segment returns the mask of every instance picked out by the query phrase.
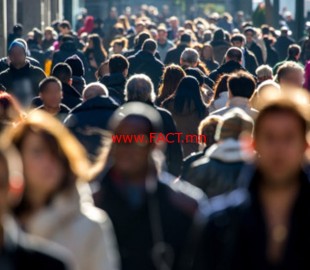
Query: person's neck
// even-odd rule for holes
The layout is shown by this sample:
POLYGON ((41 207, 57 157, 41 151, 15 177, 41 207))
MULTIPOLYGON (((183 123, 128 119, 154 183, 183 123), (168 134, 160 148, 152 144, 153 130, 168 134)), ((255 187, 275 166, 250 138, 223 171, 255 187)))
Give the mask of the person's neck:
POLYGON ((158 44, 163 45, 165 45, 167 43, 167 39, 161 39, 163 40, 158 40, 158 44))
POLYGON ((49 114, 56 115, 59 113, 60 109, 60 105, 57 107, 49 107, 45 105, 44 106, 45 111, 49 113, 49 114))

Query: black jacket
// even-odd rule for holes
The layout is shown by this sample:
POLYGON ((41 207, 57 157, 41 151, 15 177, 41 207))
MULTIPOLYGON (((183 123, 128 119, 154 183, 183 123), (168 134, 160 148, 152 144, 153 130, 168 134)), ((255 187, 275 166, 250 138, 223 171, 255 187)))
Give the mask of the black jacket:
MULTIPOLYGON (((0 73, 4 71, 9 68, 8 59, 8 57, 4 57, 0 59, 0 73)), ((39 68, 42 68, 41 64, 35 59, 31 57, 27 56, 26 58, 28 62, 30 62, 31 65, 39 68)))
POLYGON ((110 118, 118 106, 112 99, 106 97, 100 96, 86 101, 82 103, 73 109, 65 120, 64 123, 73 133, 85 148, 87 151, 91 159, 97 156, 99 148, 102 144, 102 140, 103 136, 100 132, 108 129, 108 122, 110 118))
POLYGON ((258 193, 258 184, 261 180, 261 176, 259 172, 250 170, 250 176, 247 176, 246 182, 250 183, 248 188, 236 190, 229 195, 217 197, 211 203, 216 210, 210 215, 208 224, 205 229, 200 257, 202 264, 197 263, 197 269, 240 270, 244 270, 248 269, 255 270, 303 270, 310 269, 310 261, 307 247, 310 245, 310 213, 309 209, 310 199, 310 185, 309 180, 305 174, 301 171, 300 178, 300 189, 290 214, 290 228, 288 232, 284 255, 281 261, 276 265, 271 265, 266 257, 267 241, 266 223, 263 213, 263 208, 258 193))
POLYGON ((72 109, 76 106, 82 102, 81 94, 73 87, 66 83, 62 83, 62 87, 63 95, 62 103, 71 109, 72 109))
POLYGON ((212 72, 210 73, 209 78, 213 80, 215 82, 219 79, 221 75, 226 74, 230 74, 237 71, 246 71, 238 62, 232 61, 230 61, 222 65, 218 68, 212 72))
POLYGON ((277 40, 274 45, 274 47, 278 53, 279 59, 278 61, 282 61, 286 58, 288 54, 287 54, 289 46, 295 43, 294 40, 288 37, 284 36, 280 36, 277 40))
POLYGON ((245 63, 245 69, 249 71, 251 74, 255 76, 256 74, 256 70, 258 66, 258 62, 256 56, 250 51, 246 48, 244 48, 244 52, 243 52, 245 63))
POLYGON ((122 179, 112 168, 103 173, 100 179, 99 188, 94 196, 96 206, 105 210, 111 219, 116 235, 120 252, 122 266, 122 270, 153 270, 161 268, 155 268, 152 256, 155 251, 154 247, 158 245, 158 238, 168 245, 169 250, 168 254, 174 254, 168 258, 172 260, 173 264, 171 269, 184 269, 177 266, 182 258, 186 258, 186 261, 191 261, 190 255, 183 256, 189 246, 187 240, 191 239, 190 234, 190 230, 193 225, 193 218, 197 213, 200 198, 202 198, 199 190, 191 189, 194 187, 182 182, 175 182, 169 179, 166 174, 162 179, 154 179, 154 190, 152 192, 141 186, 138 192, 141 197, 141 202, 137 205, 132 204, 130 197, 130 188, 125 185, 127 184, 119 185, 119 183, 126 183, 126 179, 122 179), (156 233, 157 228, 162 231, 162 237, 158 237, 156 233), (199 195, 192 198, 191 195, 199 195))
POLYGON ((109 91, 109 96, 114 99, 114 100, 120 104, 123 104, 124 102, 125 95, 124 93, 126 81, 126 79, 122 73, 114 73, 112 74, 107 75, 103 76, 100 80, 100 83, 104 84, 108 89, 109 91))
POLYGON ((13 94, 18 100, 22 105, 26 106, 30 105, 31 101, 34 97, 38 95, 39 84, 46 76, 42 69, 32 66, 28 61, 25 66, 21 69, 17 69, 11 65, 7 70, 3 71, 0 75, 0 83, 4 85, 9 93, 13 94))
POLYGON ((88 64, 84 55, 83 52, 79 51, 77 48, 75 43, 67 41, 61 45, 59 51, 56 51, 53 56, 52 63, 52 68, 59 63, 64 62, 67 58, 72 56, 76 54, 82 61, 84 65, 85 70, 89 69, 88 68, 88 64))
POLYGON ((165 65, 174 64, 180 65, 180 59, 181 55, 186 48, 188 48, 188 45, 186 44, 179 44, 178 46, 169 50, 168 51, 166 57, 164 61, 165 65))
POLYGON ((4 245, 1 250, 0 261, 0 269, 7 270, 22 270, 26 269, 39 270, 56 270, 54 269, 65 270, 72 269, 68 262, 68 252, 60 246, 51 243, 23 233, 12 220, 6 220, 4 230, 4 245))
POLYGON ((252 42, 252 44, 251 45, 247 47, 255 56, 257 60, 259 66, 260 65, 264 64, 263 56, 261 47, 259 45, 258 46, 256 42, 252 42))
POLYGON ((152 53, 144 51, 139 51, 137 54, 128 58, 129 64, 129 75, 137 74, 142 73, 148 76, 149 76, 153 83, 155 92, 157 93, 157 92, 161 78, 163 74, 164 67, 163 63, 156 58, 152 53))

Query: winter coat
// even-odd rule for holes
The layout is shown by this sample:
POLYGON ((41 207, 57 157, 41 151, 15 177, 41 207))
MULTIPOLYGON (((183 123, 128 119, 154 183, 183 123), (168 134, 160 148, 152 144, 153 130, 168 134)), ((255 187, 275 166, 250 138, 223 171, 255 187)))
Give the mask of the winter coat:
POLYGON ((203 190, 209 198, 215 196, 231 191, 238 188, 238 177, 244 164, 245 157, 242 151, 240 142, 233 139, 227 139, 210 147, 203 156, 192 164, 186 180, 203 190))
POLYGON ((255 120, 258 114, 258 111, 250 107, 249 99, 241 97, 234 97, 230 99, 229 99, 226 106, 222 108, 211 113, 211 115, 220 115, 222 116, 233 108, 238 107, 236 108, 240 108, 243 110, 250 116, 251 116, 253 120, 255 120))
POLYGON ((122 73, 115 73, 107 75, 103 76, 100 80, 100 83, 104 84, 108 89, 109 93, 109 97, 113 98, 117 103, 122 104, 124 103, 125 95, 124 93, 125 89, 126 79, 122 73))
POLYGON ((216 61, 221 64, 222 62, 223 64, 224 57, 227 51, 231 46, 232 45, 228 42, 224 40, 220 40, 218 41, 211 41, 210 44, 212 45, 214 52, 214 57, 215 61, 216 61))
POLYGON ((42 209, 33 216, 30 219, 26 224, 26 229, 29 233, 52 241, 63 246, 73 253, 73 258, 77 265, 79 270, 89 269, 90 270, 113 269, 119 269, 118 262, 118 256, 112 224, 106 213, 93 206, 89 187, 81 183, 78 187, 59 195, 51 202, 50 206, 42 209))
POLYGON ((163 73, 164 67, 163 63, 156 58, 152 53, 144 51, 139 51, 137 54, 128 58, 129 64, 129 75, 138 74, 142 73, 150 77, 150 78, 153 83, 155 91, 156 92, 159 86, 163 73))
POLYGON ((154 254, 158 265, 160 262, 160 257, 155 248, 160 244, 164 243, 167 249, 165 253, 167 260, 172 262, 171 270, 184 269, 184 263, 180 263, 183 257, 188 263, 192 259, 187 251, 191 248, 187 240, 192 239, 190 233, 190 228, 193 228, 193 218, 198 212, 198 206, 203 199, 202 192, 185 182, 177 181, 166 174, 161 174, 158 179, 149 176, 149 185, 131 187, 126 186, 126 180, 122 178, 114 171, 112 167, 107 167, 101 175, 94 195, 97 206, 105 210, 111 218, 115 231, 120 251, 122 263, 122 270, 150 270, 161 269, 155 267, 154 254), (138 204, 134 203, 132 194, 141 199, 138 204), (163 232, 157 234, 158 230, 163 232))
POLYGON ((220 93, 218 98, 210 102, 212 103, 209 106, 209 112, 211 113, 222 108, 226 106, 228 99, 228 92, 225 91, 225 92, 220 93))
POLYGON ((278 36, 276 43, 275 41, 274 47, 278 53, 279 59, 279 61, 284 61, 287 56, 287 54, 289 46, 295 43, 294 40, 289 37, 285 36, 280 36, 279 38, 278 36))
POLYGON ((250 51, 246 48, 244 48, 243 55, 245 63, 245 69, 253 75, 255 76, 257 67, 258 67, 258 61, 255 55, 250 51))
MULTIPOLYGON (((10 61, 8 57, 4 57, 0 59, 0 73, 4 71, 10 67, 9 65, 9 61, 10 61)), ((31 65, 42 69, 42 67, 39 62, 39 61, 31 57, 27 56, 26 55, 26 59, 31 65)))
POLYGON ((81 76, 72 76, 72 87, 76 89, 78 92, 79 93, 82 95, 82 93, 85 87, 86 87, 86 83, 85 79, 81 76))
POLYGON ((97 155, 102 143, 103 134, 101 132, 108 129, 108 122, 114 111, 118 108, 118 104, 114 101, 107 97, 99 96, 88 100, 82 103, 73 109, 65 120, 64 123, 76 137, 85 148, 87 151, 91 159, 94 159, 97 155))
POLYGON ((166 43, 162 44, 158 43, 158 47, 157 49, 159 53, 161 61, 165 61, 166 56, 168 51, 172 48, 174 47, 174 43, 169 40, 167 40, 166 43))
POLYGON ((62 103, 71 109, 72 109, 76 106, 82 102, 81 94, 73 87, 71 85, 64 83, 62 83, 62 87, 63 95, 62 103))
POLYGON ((247 47, 255 56, 257 60, 259 66, 260 65, 264 64, 263 56, 261 47, 255 42, 253 41, 252 43, 247 45, 247 47))
POLYGON ((239 71, 246 71, 238 62, 234 61, 228 61, 212 72, 210 73, 209 78, 213 80, 215 82, 219 79, 221 75, 226 74, 230 74, 239 71))
POLYGON ((39 89, 39 84, 46 76, 43 70, 39 68, 32 66, 28 61, 25 66, 19 69, 17 69, 12 65, 7 69, 0 74, 0 83, 5 86, 7 90, 10 94, 14 95, 21 104, 25 106, 29 106, 33 98, 38 95, 39 89))
POLYGON ((180 59, 181 55, 185 49, 189 47, 187 44, 183 44, 181 43, 176 47, 172 48, 169 50, 168 51, 165 59, 163 60, 166 66, 170 64, 175 64, 180 65, 180 59))
POLYGON ((34 236, 26 234, 20 229, 15 221, 12 217, 5 216, 2 222, 4 233, 4 242, 1 248, 0 269, 7 270, 22 270, 26 269, 39 270, 45 269, 46 270, 70 270, 75 269, 71 261, 72 255, 66 249, 61 246, 34 236))

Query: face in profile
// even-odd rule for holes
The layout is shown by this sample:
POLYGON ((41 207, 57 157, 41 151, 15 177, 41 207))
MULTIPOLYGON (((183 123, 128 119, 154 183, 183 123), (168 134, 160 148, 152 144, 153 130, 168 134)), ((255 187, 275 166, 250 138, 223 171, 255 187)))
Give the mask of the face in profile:
MULTIPOLYGON (((144 171, 146 171, 149 163, 149 158, 152 150, 152 146, 149 142, 141 143, 137 143, 133 141, 132 143, 113 143, 111 154, 114 162, 114 166, 115 170, 126 176, 135 176, 139 174, 144 171)), ((116 135, 143 135, 147 136, 150 131, 149 125, 146 121, 142 119, 133 118, 129 118, 122 121, 119 125, 115 132, 116 135)))
POLYGON ((294 176, 299 172, 304 158, 304 154, 307 146, 304 133, 303 133, 301 125, 297 117, 290 113, 273 113, 264 117, 260 123, 259 130, 255 137, 255 148, 258 154, 258 166, 265 177, 274 184, 284 184, 288 181, 292 181, 294 176))
POLYGON ((21 146, 21 153, 23 161, 24 167, 24 171, 26 183, 26 187, 31 191, 36 192, 40 192, 45 195, 51 194, 57 190, 63 180, 65 170, 60 158, 56 156, 57 151, 57 147, 56 143, 52 143, 52 138, 47 139, 47 134, 43 137, 40 133, 29 132, 25 137, 21 146), (48 139, 51 144, 55 145, 48 145, 48 139), (55 149, 52 153, 52 146, 55 149))

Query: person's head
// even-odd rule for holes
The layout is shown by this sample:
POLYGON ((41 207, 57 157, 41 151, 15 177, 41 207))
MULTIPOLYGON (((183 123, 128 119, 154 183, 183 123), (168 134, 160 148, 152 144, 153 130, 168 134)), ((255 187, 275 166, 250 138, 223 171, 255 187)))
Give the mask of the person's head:
POLYGON ((125 76, 123 77, 127 77, 128 74, 129 64, 128 60, 122 55, 118 54, 114 54, 109 60, 109 66, 110 74, 119 73, 121 73, 125 76))
POLYGON ((162 43, 166 42, 168 35, 167 29, 165 25, 163 24, 161 25, 159 25, 158 29, 157 27, 158 36, 158 40, 161 44, 162 43))
POLYGON ((96 75, 97 80, 99 80, 110 73, 109 68, 109 60, 107 60, 100 64, 100 65, 95 75, 96 75))
POLYGON ((182 53, 180 59, 180 64, 181 66, 192 67, 196 67, 199 61, 199 55, 197 51, 193 49, 189 48, 186 48, 182 53))
POLYGON ((232 36, 231 41, 234 47, 241 48, 243 48, 245 43, 245 36, 241 34, 236 34, 232 36))
POLYGON ((145 40, 142 46, 142 51, 148 52, 152 54, 156 54, 155 53, 157 49, 157 45, 156 41, 155 41, 152 39, 148 39, 146 40, 145 40))
POLYGON ((229 74, 224 74, 218 79, 213 88, 214 92, 213 100, 215 100, 219 98, 221 93, 226 92, 228 96, 228 80, 230 76, 229 74))
POLYGON ((205 142, 202 142, 204 140, 201 140, 201 144, 203 144, 202 146, 208 148, 215 143, 216 143, 215 137, 216 129, 218 125, 221 121, 222 117, 217 115, 212 115, 208 116, 200 122, 198 129, 198 135, 201 135, 205 136, 206 140, 205 142))
POLYGON ((184 71, 180 66, 172 64, 172 65, 167 66, 164 71, 163 76, 162 83, 159 88, 159 96, 163 98, 166 98, 172 95, 176 90, 179 84, 181 79, 185 77, 186 75, 184 71))
POLYGON ((242 62, 242 50, 240 48, 234 47, 232 47, 228 49, 225 55, 225 58, 226 62, 233 61, 240 63, 242 62))
POLYGON ((87 85, 83 91, 82 95, 83 101, 86 101, 99 96, 103 96, 108 97, 109 95, 108 88, 107 90, 106 86, 98 82, 94 82, 96 83, 91 83, 87 85))
POLYGON ((21 24, 17 24, 13 26, 13 34, 17 37, 22 37, 23 33, 23 26, 21 24))
POLYGON ((174 100, 174 109, 176 113, 183 113, 185 109, 191 106, 194 106, 196 110, 199 117, 203 117, 204 116, 206 111, 206 107, 202 99, 201 94, 199 83, 197 79, 191 76, 187 76, 182 79, 181 80, 175 93, 174 100))
POLYGON ((181 34, 180 38, 180 42, 181 44, 190 45, 192 40, 192 39, 191 35, 187 33, 182 33, 184 34, 181 34))
POLYGON ((8 56, 11 62, 11 66, 12 64, 14 67, 19 69, 19 68, 23 67, 26 63, 26 48, 25 44, 19 41, 15 40, 11 43, 11 44, 8 51, 8 56))
POLYGON ((53 76, 59 79, 62 83, 71 84, 72 82, 72 70, 70 66, 66 63, 59 63, 53 68, 52 72, 52 76, 53 76))
POLYGON ((288 35, 289 30, 288 27, 284 26, 282 27, 281 28, 281 36, 287 37, 288 35))
POLYGON ((140 20, 136 22, 135 27, 136 33, 138 34, 144 31, 145 29, 145 23, 141 20, 140 20))
POLYGON ((223 115, 221 121, 217 127, 215 138, 218 141, 223 141, 228 139, 239 140, 244 133, 246 133, 250 135, 252 135, 254 124, 253 120, 246 112, 239 108, 234 108, 229 111, 223 115))
POLYGON ((124 51, 122 50, 126 50, 128 45, 128 40, 125 38, 118 38, 120 39, 116 39, 112 41, 111 46, 113 50, 113 53, 116 54, 120 54, 124 51))
POLYGON ((55 77, 49 77, 40 82, 39 87, 39 95, 42 102, 45 107, 50 108, 56 109, 59 108, 62 98, 63 95, 62 90, 62 85, 60 80, 55 77))
POLYGON ((59 30, 62 35, 67 35, 71 33, 71 25, 69 21, 64 20, 64 21, 61 22, 58 26, 59 30))
POLYGON ((258 167, 266 184, 277 187, 288 185, 296 180, 297 175, 301 169, 302 164, 304 159, 304 155, 307 147, 306 137, 308 129, 308 123, 303 111, 298 104, 287 98, 283 98, 273 102, 262 108, 256 119, 254 131, 254 147, 257 153, 258 159, 257 158, 258 167))
POLYGON ((149 77, 143 74, 137 74, 132 76, 131 76, 127 82, 125 88, 125 99, 128 101, 151 102, 154 102, 155 100, 156 95, 155 95, 153 83, 149 77))
POLYGON ((191 76, 197 79, 198 82, 200 87, 203 88, 203 87, 205 83, 205 75, 201 70, 201 69, 197 67, 198 68, 189 68, 185 69, 185 72, 187 76, 191 76))
POLYGON ((149 33, 145 32, 142 32, 136 36, 135 41, 135 47, 138 48, 142 48, 142 46, 144 42, 145 40, 146 42, 146 40, 151 38, 151 35, 149 33))
POLYGON ((150 173, 155 173, 154 168, 153 152, 156 147, 156 140, 152 140, 151 135, 160 132, 162 129, 162 123, 160 115, 155 109, 148 105, 138 102, 130 102, 117 109, 109 121, 109 125, 114 134, 119 137, 123 135, 128 135, 132 136, 136 135, 145 136, 145 140, 139 142, 135 141, 126 143, 125 141, 113 142, 110 152, 110 157, 114 169, 124 177, 121 179, 140 181, 145 181, 145 177, 150 173))
POLYGON ((210 43, 206 43, 203 45, 202 52, 202 58, 205 60, 213 60, 214 62, 214 53, 212 45, 208 44, 210 43))
POLYGON ((279 68, 277 72, 277 79, 281 87, 288 87, 293 86, 302 88, 303 87, 304 77, 304 69, 297 63, 292 61, 288 61, 279 67, 279 68))
POLYGON ((259 84, 260 83, 267 80, 272 80, 273 78, 273 71, 271 67, 267 65, 262 65, 257 68, 255 73, 256 73, 259 84))
POLYGON ((213 37, 213 41, 224 41, 225 39, 225 33, 223 29, 221 28, 220 28, 216 30, 215 29, 213 37))
POLYGON ((110 10, 109 15, 110 18, 115 19, 116 19, 118 15, 116 7, 112 7, 110 10))
POLYGON ((179 26, 179 20, 176 16, 172 16, 171 18, 170 16, 169 23, 171 28, 173 29, 177 29, 179 26))
POLYGON ((0 130, 8 125, 16 124, 23 120, 23 113, 18 102, 13 96, 6 92, 2 91, 0 91, 0 121, 1 125, 0 130))
POLYGON ((297 61, 299 60, 301 53, 301 48, 300 46, 296 44, 293 44, 288 47, 288 49, 287 54, 289 59, 293 59, 297 61))
POLYGON ((246 42, 248 43, 252 43, 254 39, 256 32, 254 28, 252 27, 246 27, 244 31, 244 34, 246 38, 246 42))
POLYGON ((75 55, 68 57, 65 61, 65 63, 69 65, 72 71, 72 76, 83 77, 85 76, 85 70, 84 65, 82 61, 79 56, 75 54, 75 55))
POLYGON ((88 180, 88 173, 89 165, 83 148, 68 130, 56 119, 52 116, 40 110, 33 112, 20 124, 15 128, 10 130, 6 136, 7 140, 20 152, 24 166, 25 188, 24 194, 19 204, 14 211, 17 216, 31 212, 36 207, 42 207, 48 204, 57 194, 74 189, 77 179, 88 180))
POLYGON ((230 99, 232 97, 241 97, 249 99, 251 98, 254 92, 256 87, 256 83, 255 80, 252 75, 246 72, 241 71, 234 74, 231 74, 228 80, 228 87, 230 99))
POLYGON ((54 31, 52 27, 46 27, 44 30, 44 39, 47 40, 51 40, 55 37, 53 37, 53 33, 54 31))

